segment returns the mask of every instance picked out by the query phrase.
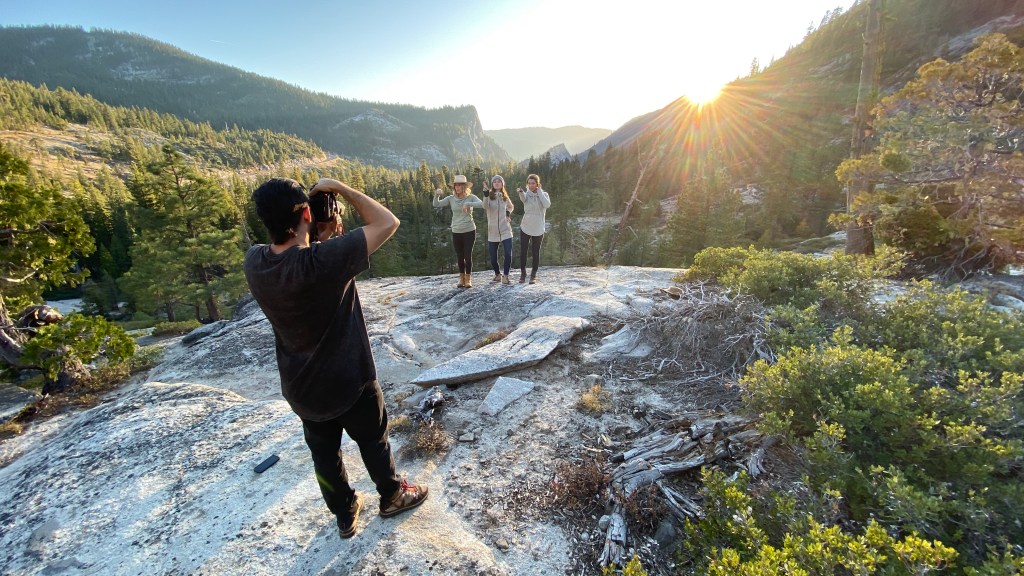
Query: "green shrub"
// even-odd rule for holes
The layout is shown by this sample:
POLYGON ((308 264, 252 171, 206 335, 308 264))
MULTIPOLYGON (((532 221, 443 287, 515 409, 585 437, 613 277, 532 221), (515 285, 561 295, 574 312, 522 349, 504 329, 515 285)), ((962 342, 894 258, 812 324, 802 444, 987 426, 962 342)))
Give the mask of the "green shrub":
POLYGON ((776 362, 757 361, 739 381, 749 409, 759 416, 761 431, 789 439, 806 464, 808 493, 795 505, 759 514, 759 505, 719 479, 708 478, 708 517, 695 526, 691 545, 717 550, 704 567, 709 573, 766 574, 797 567, 810 573, 832 574, 838 564, 855 573, 916 573, 939 567, 952 560, 947 546, 955 547, 961 574, 1010 574, 1020 560, 1024 529, 1018 519, 1024 504, 1024 352, 1024 316, 997 311, 977 297, 925 283, 911 284, 905 292, 883 299, 878 297, 879 280, 896 271, 898 259, 894 253, 870 260, 841 255, 818 257, 735 248, 701 252, 686 278, 716 280, 729 289, 755 296, 771 306, 767 319, 769 343, 778 356, 776 362), (855 550, 874 550, 889 560, 873 561, 870 554, 836 564, 838 558, 855 550), (841 521, 869 526, 861 537, 837 532, 841 521), (892 541, 864 542, 875 532, 892 541))
POLYGON ((912 530, 953 545, 971 559, 983 556, 987 547, 1004 541, 1024 541, 1024 531, 1016 522, 1018 511, 1024 508, 1024 490, 1019 489, 1020 462, 1024 461, 1024 448, 1019 423, 1024 375, 1004 371, 998 379, 986 373, 959 372, 952 387, 938 383, 942 377, 923 378, 890 349, 873 350, 851 345, 849 329, 836 333, 832 343, 814 348, 793 348, 773 365, 759 361, 740 381, 749 403, 777 431, 790 437, 806 450, 816 487, 841 489, 854 519, 865 520, 871 515, 898 530, 912 530))
POLYGON ((42 327, 39 331, 25 346, 23 359, 26 364, 40 366, 49 378, 55 378, 60 370, 61 362, 71 355, 86 365, 102 358, 109 363, 119 363, 127 360, 134 354, 135 348, 134 340, 126 334, 124 330, 100 317, 69 314, 60 323, 42 327))
POLYGON ((875 521, 868 522, 860 535, 845 533, 838 525, 826 525, 810 515, 799 516, 792 510, 775 510, 762 514, 757 513, 757 504, 751 496, 746 475, 741 473, 733 480, 727 480, 720 470, 707 470, 703 473, 705 514, 699 521, 685 524, 685 548, 693 560, 691 573, 721 576, 775 576, 779 574, 799 574, 829 576, 837 574, 922 574, 946 567, 957 558, 956 551, 936 541, 929 541, 911 533, 900 539, 893 538, 875 521), (761 519, 781 512, 787 518, 789 530, 781 541, 770 541, 761 525, 761 519))
POLYGON ((879 280, 898 273, 901 255, 892 251, 882 251, 877 257, 867 258, 836 253, 824 257, 786 252, 751 249, 734 248, 709 248, 697 254, 694 265, 685 275, 686 280, 715 280, 725 286, 756 297, 769 306, 788 305, 801 309, 816 304, 827 310, 848 314, 863 307, 868 301, 879 280))
POLYGON ((160 322, 153 327, 152 336, 158 336, 179 335, 186 334, 200 327, 201 323, 196 320, 192 319, 190 320, 171 322, 160 322))
POLYGON ((961 290, 947 290, 926 282, 911 285, 909 290, 884 304, 881 310, 858 330, 857 339, 872 347, 892 349, 910 362, 917 364, 919 369, 933 374, 944 373, 954 377, 959 369, 982 371, 1024 371, 1024 316, 996 310, 988 306, 983 298, 973 296, 961 290))

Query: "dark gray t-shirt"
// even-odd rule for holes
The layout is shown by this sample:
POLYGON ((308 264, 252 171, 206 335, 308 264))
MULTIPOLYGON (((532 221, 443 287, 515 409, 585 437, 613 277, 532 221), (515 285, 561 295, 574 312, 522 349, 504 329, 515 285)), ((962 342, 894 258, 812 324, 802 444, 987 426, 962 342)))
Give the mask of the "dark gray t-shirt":
POLYGON ((280 254, 274 254, 268 245, 255 245, 245 255, 244 271, 251 292, 272 325, 275 337, 277 359, 283 395, 297 415, 307 420, 324 421, 341 415, 352 406, 366 385, 376 379, 375 367, 354 278, 369 267, 365 237, 362 228, 314 245, 309 248, 293 247, 280 254))

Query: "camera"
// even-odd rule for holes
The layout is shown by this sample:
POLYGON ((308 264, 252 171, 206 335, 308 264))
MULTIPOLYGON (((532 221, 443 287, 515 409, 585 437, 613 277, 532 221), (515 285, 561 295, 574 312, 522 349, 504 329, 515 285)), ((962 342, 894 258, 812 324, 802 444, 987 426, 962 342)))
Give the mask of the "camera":
MULTIPOLYGON (((335 216, 344 216, 345 210, 343 205, 339 204, 337 194, 333 192, 323 192, 311 190, 309 197, 308 204, 311 215, 313 219, 313 224, 309 229, 310 243, 318 241, 319 231, 317 224, 335 221, 335 216)), ((336 232, 339 235, 345 235, 344 224, 339 220, 339 226, 336 232)))
POLYGON ((314 191, 309 197, 309 208, 314 221, 319 222, 328 222, 334 220, 335 216, 343 214, 337 199, 337 194, 328 192, 318 192, 314 191))

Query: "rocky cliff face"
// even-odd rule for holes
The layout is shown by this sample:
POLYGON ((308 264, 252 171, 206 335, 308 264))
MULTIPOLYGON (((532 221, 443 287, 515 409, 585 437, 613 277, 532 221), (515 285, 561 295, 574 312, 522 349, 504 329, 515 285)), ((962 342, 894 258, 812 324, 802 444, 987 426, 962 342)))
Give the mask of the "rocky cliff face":
POLYGON ((350 439, 342 442, 353 483, 367 502, 354 539, 341 541, 319 494, 298 420, 280 397, 270 326, 253 302, 240 307, 234 320, 207 326, 185 337, 165 342, 164 361, 146 376, 107 397, 100 406, 39 423, 0 445, 0 565, 3 573, 192 574, 561 574, 577 565, 583 573, 597 573, 590 551, 603 540, 593 521, 582 527, 542 511, 537 502, 549 491, 554 468, 588 450, 605 451, 620 437, 646 427, 642 414, 684 407, 678 386, 652 386, 634 378, 650 351, 639 338, 619 328, 672 302, 663 291, 677 270, 620 268, 541 268, 537 285, 502 286, 479 271, 474 289, 457 290, 454 277, 376 279, 358 283, 390 418, 419 413, 434 385, 444 401, 427 411, 446 434, 451 449, 437 454, 416 453, 407 427, 392 433, 400 473, 431 486, 431 497, 418 511, 385 520, 376 515, 377 496, 350 439), (605 380, 613 405, 604 414, 581 411, 576 404, 597 378, 605 380), (260 475, 252 468, 271 453, 281 461, 260 475))

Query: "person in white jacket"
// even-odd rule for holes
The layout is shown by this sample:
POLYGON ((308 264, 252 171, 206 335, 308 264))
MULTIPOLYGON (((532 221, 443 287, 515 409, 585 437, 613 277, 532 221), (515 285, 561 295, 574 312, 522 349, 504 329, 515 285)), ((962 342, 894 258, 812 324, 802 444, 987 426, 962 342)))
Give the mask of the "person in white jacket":
POLYGON ((546 211, 551 205, 549 194, 541 188, 540 177, 535 174, 530 174, 527 179, 527 191, 517 187, 518 194, 524 205, 524 215, 521 222, 520 231, 520 264, 521 270, 520 283, 526 283, 526 265, 528 247, 532 258, 532 269, 530 277, 530 285, 535 283, 540 260, 540 250, 546 228, 545 221, 546 211))
POLYGON ((510 284, 509 274, 512 257, 512 241, 513 233, 511 225, 510 215, 514 210, 514 205, 508 195, 503 177, 495 174, 491 179, 490 188, 485 190, 483 201, 483 206, 487 216, 488 228, 488 250, 492 269, 495 274, 494 281, 510 284), (503 275, 499 269, 498 254, 498 248, 500 244, 503 249, 503 275))

